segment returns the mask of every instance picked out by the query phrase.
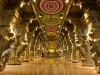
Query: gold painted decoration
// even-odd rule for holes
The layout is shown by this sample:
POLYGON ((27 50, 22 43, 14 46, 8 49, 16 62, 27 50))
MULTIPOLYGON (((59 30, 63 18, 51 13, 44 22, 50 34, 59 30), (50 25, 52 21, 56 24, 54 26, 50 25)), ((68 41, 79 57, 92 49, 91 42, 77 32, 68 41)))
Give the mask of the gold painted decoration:
POLYGON ((56 32, 47 32, 47 36, 56 36, 56 32))
POLYGON ((54 16, 45 16, 44 18, 43 16, 42 22, 47 26, 56 26, 61 23, 61 21, 60 17, 54 16))

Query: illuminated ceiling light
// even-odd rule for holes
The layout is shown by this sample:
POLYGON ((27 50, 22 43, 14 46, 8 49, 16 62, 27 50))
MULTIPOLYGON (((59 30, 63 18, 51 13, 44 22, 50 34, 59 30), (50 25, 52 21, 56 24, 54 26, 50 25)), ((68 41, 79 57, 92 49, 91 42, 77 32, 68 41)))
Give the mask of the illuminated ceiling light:
POLYGON ((63 19, 63 17, 59 17, 62 19, 63 19))
POLYGON ((42 25, 43 27, 45 26, 43 25, 42 25))
POLYGON ((45 31, 44 30, 44 32, 45 32, 45 31))
POLYGON ((70 1, 68 0, 64 1, 67 3, 70 1))
POLYGON ((59 25, 58 27, 60 28, 62 26, 59 25))
POLYGON ((35 2, 36 2, 36 0, 32 0, 35 2))
POLYGON ((40 18, 43 16, 39 15, 40 18))
POLYGON ((54 49, 49 49, 50 54, 51 53, 54 53, 54 49))
POLYGON ((22 1, 20 5, 21 9, 25 4, 25 2, 22 1))
POLYGON ((57 32, 59 32, 58 30, 57 32))

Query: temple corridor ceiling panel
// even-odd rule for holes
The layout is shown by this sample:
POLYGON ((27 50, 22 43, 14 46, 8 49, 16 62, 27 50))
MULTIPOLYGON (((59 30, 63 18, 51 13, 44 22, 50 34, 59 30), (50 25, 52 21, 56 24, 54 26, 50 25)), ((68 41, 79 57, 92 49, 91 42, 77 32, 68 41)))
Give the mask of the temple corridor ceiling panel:
MULTIPOLYGON (((47 40, 50 41, 55 41, 57 35, 59 35, 62 25, 64 20, 68 5, 68 0, 34 0, 34 2, 36 9, 38 15, 39 21, 43 30, 45 36, 46 35, 47 36, 47 40)), ((51 42, 50 44, 48 41, 50 47, 54 44, 51 42)))

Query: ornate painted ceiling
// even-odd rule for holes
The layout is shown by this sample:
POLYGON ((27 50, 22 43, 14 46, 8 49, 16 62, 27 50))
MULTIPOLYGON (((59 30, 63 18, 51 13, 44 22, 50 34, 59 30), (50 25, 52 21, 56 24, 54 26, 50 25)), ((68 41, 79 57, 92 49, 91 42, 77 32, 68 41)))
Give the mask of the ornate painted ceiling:
POLYGON ((43 33, 47 38, 50 49, 52 48, 53 49, 54 48, 54 44, 55 40, 58 40, 56 39, 57 35, 59 35, 62 25, 65 19, 66 9, 67 11, 68 0, 34 0, 34 2, 36 9, 40 24, 43 30, 43 33))

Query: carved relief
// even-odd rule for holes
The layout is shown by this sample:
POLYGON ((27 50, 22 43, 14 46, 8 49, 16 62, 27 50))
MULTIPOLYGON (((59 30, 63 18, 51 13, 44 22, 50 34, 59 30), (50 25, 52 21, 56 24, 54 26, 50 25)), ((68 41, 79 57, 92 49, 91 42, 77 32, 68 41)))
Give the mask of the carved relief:
POLYGON ((11 44, 14 42, 13 34, 14 35, 13 33, 10 32, 10 27, 9 26, 6 26, 6 27, 1 27, 1 31, 0 31, 0 59, 1 61, 0 62, 2 62, 2 64, 0 64, 0 65, 2 65, 2 67, 0 67, 0 71, 2 71, 4 68, 7 62, 7 63, 9 58, 8 55, 6 56, 7 52, 8 54, 10 53, 8 51, 6 51, 7 49, 10 48, 11 44), (3 52, 6 52, 4 56, 2 56, 3 52), (3 58, 5 58, 6 59, 7 58, 7 60, 4 60, 2 61, 3 58), (3 65, 2 64, 3 64, 3 65))
POLYGON ((96 11, 87 11, 85 14, 89 15, 84 17, 86 18, 84 19, 88 20, 87 24, 88 24, 89 31, 89 35, 87 35, 91 38, 89 39, 90 41, 91 49, 92 57, 95 62, 96 71, 99 73, 100 73, 100 61, 99 63, 100 59, 100 16, 98 12, 96 11))

